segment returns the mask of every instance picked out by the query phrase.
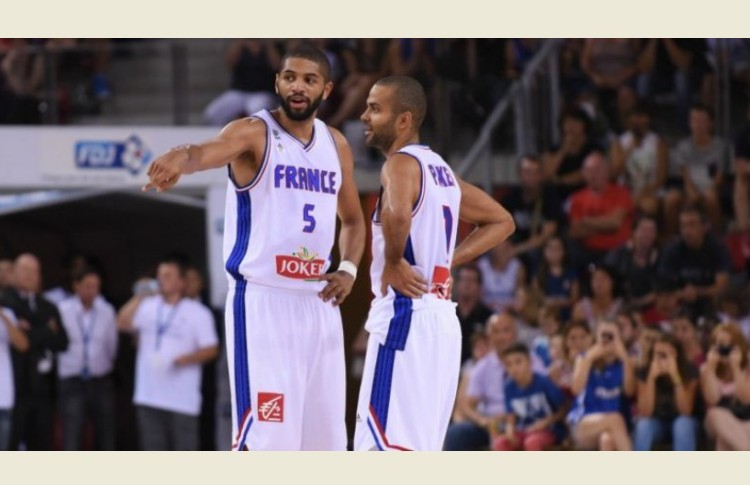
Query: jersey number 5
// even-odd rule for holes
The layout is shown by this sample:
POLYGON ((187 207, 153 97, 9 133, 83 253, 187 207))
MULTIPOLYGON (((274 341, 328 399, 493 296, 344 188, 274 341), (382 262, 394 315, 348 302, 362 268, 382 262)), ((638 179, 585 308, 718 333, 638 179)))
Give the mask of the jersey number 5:
POLYGON ((303 232, 309 233, 313 232, 316 226, 316 221, 312 214, 311 214, 315 207, 313 204, 305 204, 303 210, 303 219, 307 224, 303 228, 303 232))

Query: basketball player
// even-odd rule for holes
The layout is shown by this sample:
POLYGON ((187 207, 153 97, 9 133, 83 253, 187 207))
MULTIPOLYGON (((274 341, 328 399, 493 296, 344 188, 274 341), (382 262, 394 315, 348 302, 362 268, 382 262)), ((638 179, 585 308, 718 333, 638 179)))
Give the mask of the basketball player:
POLYGON ((426 113, 426 99, 422 86, 410 77, 394 76, 381 79, 372 87, 362 119, 367 143, 382 150, 387 158, 381 173, 381 195, 373 215, 372 228, 373 233, 371 278, 375 297, 365 327, 370 334, 358 407, 354 446, 356 450, 441 450, 455 398, 460 367, 461 331, 451 294, 451 268, 470 261, 507 238, 516 230, 510 214, 481 190, 459 179, 444 160, 427 146, 419 144, 419 130, 426 113), (458 219, 478 226, 455 250, 458 219))
POLYGON ((345 380, 343 330, 338 307, 350 293, 364 246, 365 233, 364 220, 353 176, 353 162, 350 148, 341 133, 315 118, 319 104, 331 94, 330 65, 323 52, 304 44, 285 53, 275 84, 281 108, 229 123, 217 137, 202 144, 177 147, 154 161, 148 172, 149 180, 144 189, 163 191, 173 186, 181 175, 229 165, 224 241, 224 258, 230 284, 226 312, 227 349, 233 406, 233 450, 345 450, 347 441, 345 423, 345 380), (337 214, 341 222, 339 245, 342 261, 335 272, 328 274, 335 235, 337 214))

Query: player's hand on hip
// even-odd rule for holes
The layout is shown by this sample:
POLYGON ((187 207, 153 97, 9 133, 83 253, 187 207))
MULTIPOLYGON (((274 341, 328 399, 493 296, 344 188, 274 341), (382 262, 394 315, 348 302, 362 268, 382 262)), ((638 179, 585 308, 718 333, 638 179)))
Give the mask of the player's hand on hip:
POLYGON ((158 193, 167 190, 175 185, 182 174, 184 165, 187 161, 187 155, 185 150, 181 149, 173 149, 153 161, 147 172, 148 179, 147 183, 143 186, 142 190, 147 191, 151 189, 156 189, 158 193))
POLYGON ((382 275, 381 294, 385 297, 388 285, 396 291, 410 298, 420 298, 423 294, 427 293, 427 282, 406 260, 402 258, 398 263, 394 264, 385 263, 384 270, 382 275))
POLYGON ((341 305, 345 299, 350 293, 355 280, 352 275, 344 271, 336 271, 336 272, 321 275, 320 280, 329 282, 327 284, 319 294, 319 297, 327 302, 333 298, 333 305, 336 306, 341 305))

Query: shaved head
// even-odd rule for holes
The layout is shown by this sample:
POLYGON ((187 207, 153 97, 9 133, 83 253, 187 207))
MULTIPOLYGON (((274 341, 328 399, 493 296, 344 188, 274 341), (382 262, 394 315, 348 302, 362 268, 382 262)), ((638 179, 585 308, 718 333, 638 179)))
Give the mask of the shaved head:
POLYGON ((426 109, 427 103, 424 89, 418 81, 410 77, 404 76, 390 76, 381 79, 376 82, 377 86, 391 87, 393 90, 394 112, 398 114, 406 112, 411 112, 413 119, 413 127, 414 131, 418 131, 423 123, 426 113, 426 109))

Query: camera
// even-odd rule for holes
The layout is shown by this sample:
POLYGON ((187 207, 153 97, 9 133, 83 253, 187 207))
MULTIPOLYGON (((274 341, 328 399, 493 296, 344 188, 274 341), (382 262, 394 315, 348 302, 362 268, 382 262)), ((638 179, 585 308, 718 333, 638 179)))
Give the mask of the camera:
POLYGON ((664 352, 657 352, 655 355, 656 358, 660 360, 666 360, 668 357, 666 353, 664 352))
POLYGON ((613 341, 614 339, 614 335, 612 332, 606 331, 601 333, 601 339, 603 343, 608 343, 613 341))
POLYGON ((734 346, 730 345, 717 345, 717 350, 720 356, 725 357, 727 357, 731 352, 734 346))

